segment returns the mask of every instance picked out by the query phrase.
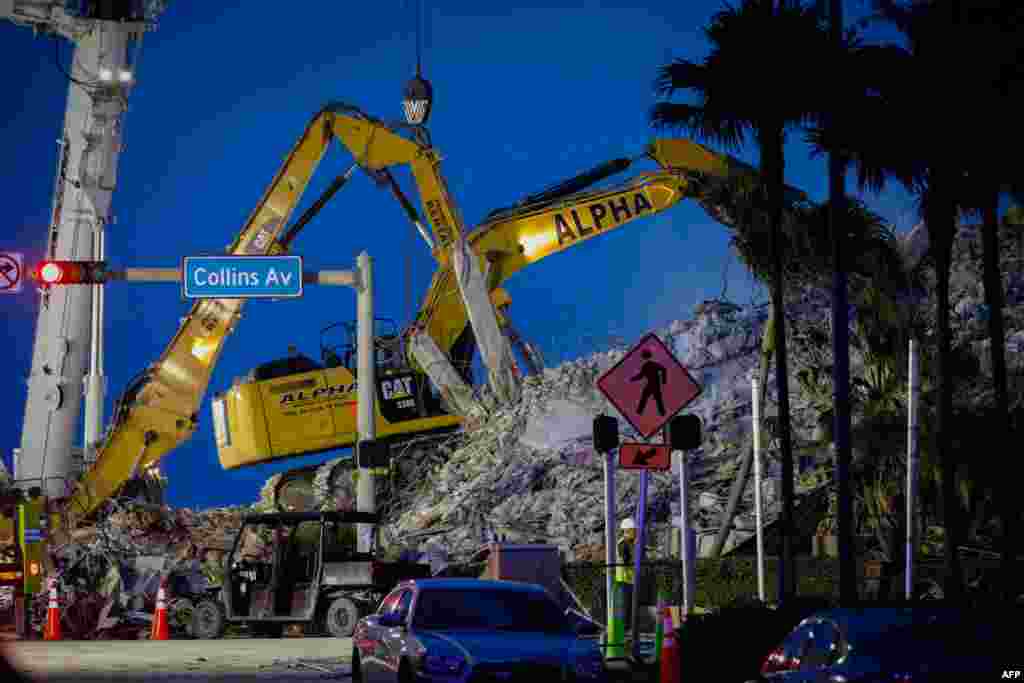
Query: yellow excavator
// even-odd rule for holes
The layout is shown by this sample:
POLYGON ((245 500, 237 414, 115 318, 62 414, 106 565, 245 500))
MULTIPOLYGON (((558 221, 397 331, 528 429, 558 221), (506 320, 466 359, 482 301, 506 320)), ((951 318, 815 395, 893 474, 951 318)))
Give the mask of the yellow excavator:
MULTIPOLYGON (((739 175, 756 179, 755 169, 684 139, 657 140, 646 153, 660 167, 607 190, 583 190, 603 178, 624 170, 633 162, 621 159, 492 215, 470 235, 440 173, 440 157, 424 127, 385 123, 348 104, 330 104, 313 117, 233 243, 227 249, 227 254, 252 256, 286 254, 297 234, 359 168, 393 193, 432 250, 438 268, 414 325, 403 335, 382 333, 376 341, 379 363, 375 420, 377 438, 393 442, 458 428, 466 414, 479 407, 465 378, 476 335, 468 323, 480 304, 471 302, 462 276, 475 265, 481 269, 493 315, 509 334, 507 308, 511 297, 498 285, 518 270, 545 257, 669 207, 688 197, 704 202, 707 181, 739 175), (336 138, 355 159, 303 215, 289 225, 288 220, 329 145, 336 138), (391 166, 409 166, 431 227, 430 234, 390 173, 391 166)), ((96 460, 61 510, 61 528, 73 528, 124 486, 154 468, 161 458, 194 433, 201 402, 225 341, 238 324, 244 299, 207 299, 195 303, 162 355, 130 385, 119 401, 96 460)), ((356 442, 355 370, 338 349, 325 347, 320 362, 298 356, 264 364, 214 399, 213 416, 219 458, 225 469, 350 446, 356 442)), ((705 207, 710 213, 728 213, 729 207, 705 207)))
MULTIPOLYGON (((630 167, 636 159, 616 159, 527 198, 508 208, 496 210, 467 238, 469 249, 481 268, 489 297, 501 326, 529 374, 543 369, 541 355, 514 330, 508 312, 511 297, 499 286, 513 274, 535 262, 597 236, 670 208, 687 197, 706 203, 711 183, 740 174, 755 181, 757 170, 684 139, 659 139, 643 154, 659 167, 604 189, 585 189, 630 167)), ((351 337, 340 353, 322 341, 320 362, 304 356, 274 360, 258 367, 213 398, 212 407, 218 456, 226 470, 355 444, 354 343, 351 325, 346 325, 351 337)), ((457 285, 454 259, 439 260, 439 266, 413 324, 400 337, 395 329, 377 336, 377 437, 396 449, 405 448, 409 438, 450 431, 475 405, 455 397, 472 384, 469 371, 476 346, 465 299, 457 285), (415 354, 416 341, 429 346, 427 354, 415 354), (448 368, 448 374, 426 370, 429 366, 448 368)), ((278 479, 275 498, 298 506, 318 503, 314 482, 319 474, 325 483, 337 481, 338 472, 324 472, 321 465, 286 472, 278 479)), ((396 191, 412 222, 421 225, 417 211, 396 191)), ((731 207, 706 207, 721 219, 731 207)), ((435 234, 439 225, 430 213, 435 234)), ((418 437, 419 447, 430 447, 418 437)))

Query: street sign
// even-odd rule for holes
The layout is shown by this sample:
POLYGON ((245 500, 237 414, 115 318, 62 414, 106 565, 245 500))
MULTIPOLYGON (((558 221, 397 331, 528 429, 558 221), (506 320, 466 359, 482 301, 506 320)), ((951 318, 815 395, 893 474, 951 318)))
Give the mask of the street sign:
POLYGON ((597 381, 598 388, 643 438, 648 438, 662 428, 670 419, 698 396, 702 389, 658 337, 652 333, 642 338, 618 363, 603 374, 597 381))
POLYGON ((183 267, 183 295, 190 299, 219 298, 293 298, 301 296, 303 287, 302 260, 300 256, 202 256, 198 257, 185 257, 183 267))
POLYGON ((22 291, 25 271, 24 268, 24 258, 23 254, 14 252, 0 252, 0 294, 15 294, 22 291))
POLYGON ((668 445, 640 443, 622 443, 619 449, 619 466, 624 469, 661 470, 668 470, 671 466, 671 450, 668 445))

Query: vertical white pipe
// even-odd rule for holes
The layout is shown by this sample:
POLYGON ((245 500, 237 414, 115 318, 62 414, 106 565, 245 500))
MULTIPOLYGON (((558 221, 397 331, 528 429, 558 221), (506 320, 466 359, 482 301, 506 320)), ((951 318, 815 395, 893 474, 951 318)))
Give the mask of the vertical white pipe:
MULTIPOLYGON (((83 448, 87 462, 94 460, 103 425, 104 389, 103 324, 104 284, 91 285, 92 302, 90 354, 89 373, 87 377, 84 411, 84 435, 83 448)), ((105 239, 104 222, 98 221, 94 234, 93 260, 103 261, 105 253, 105 239)))
POLYGON ((752 379, 752 423, 753 445, 755 509, 757 579, 759 601, 766 601, 765 588, 764 553, 763 532, 762 469, 760 442, 760 397, 759 380, 755 375, 752 379))
POLYGON ((649 477, 649 470, 643 469, 640 474, 640 485, 638 509, 636 515, 637 534, 634 555, 634 570, 631 619, 630 629, 632 634, 632 652, 634 660, 640 661, 640 640, 637 627, 639 607, 639 596, 641 581, 641 568, 645 553, 647 535, 646 528, 646 512, 649 477))
MULTIPOLYGON (((358 430, 357 457, 362 443, 375 440, 375 377, 373 287, 372 260, 365 250, 357 257, 357 270, 359 274, 359 283, 357 301, 357 404, 358 430)), ((363 466, 357 458, 358 476, 356 490, 358 511, 376 513, 374 476, 372 469, 363 466)), ((361 552, 370 551, 372 526, 360 524, 358 531, 357 549, 361 552)))
POLYGON ((616 513, 615 480, 616 469, 615 464, 615 454, 614 449, 604 454, 605 515, 606 577, 606 608, 607 616, 606 623, 608 623, 612 615, 612 610, 615 570, 613 566, 617 561, 616 542, 616 513))
POLYGON ((918 347, 916 342, 912 337, 909 342, 908 403, 907 479, 906 486, 905 595, 907 600, 913 599, 915 540, 915 517, 914 513, 917 494, 918 448, 918 410, 919 388, 919 366, 918 347))
POLYGON ((683 596, 682 613, 683 619, 691 613, 695 605, 696 551, 693 534, 691 530, 690 507, 690 492, 689 487, 690 481, 687 455, 686 451, 677 451, 678 463, 678 476, 680 487, 680 549, 683 572, 683 596))

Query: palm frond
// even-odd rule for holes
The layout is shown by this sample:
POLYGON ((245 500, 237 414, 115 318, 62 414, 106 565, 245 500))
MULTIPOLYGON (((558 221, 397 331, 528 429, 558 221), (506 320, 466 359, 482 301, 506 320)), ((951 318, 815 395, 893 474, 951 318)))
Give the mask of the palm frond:
POLYGON ((658 68, 658 75, 654 83, 654 89, 656 94, 663 97, 672 95, 678 90, 690 89, 705 90, 708 84, 708 66, 684 59, 677 59, 672 63, 658 68))

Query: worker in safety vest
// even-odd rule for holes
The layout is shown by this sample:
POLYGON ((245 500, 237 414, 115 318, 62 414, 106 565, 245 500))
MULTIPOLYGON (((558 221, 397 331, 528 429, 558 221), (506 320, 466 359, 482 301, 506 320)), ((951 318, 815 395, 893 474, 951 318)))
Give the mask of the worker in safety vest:
POLYGON ((615 575, 616 585, 616 600, 623 600, 625 626, 628 630, 632 622, 632 599, 634 584, 634 567, 636 535, 636 527, 632 518, 625 518, 620 525, 620 536, 617 546, 617 565, 615 575))

